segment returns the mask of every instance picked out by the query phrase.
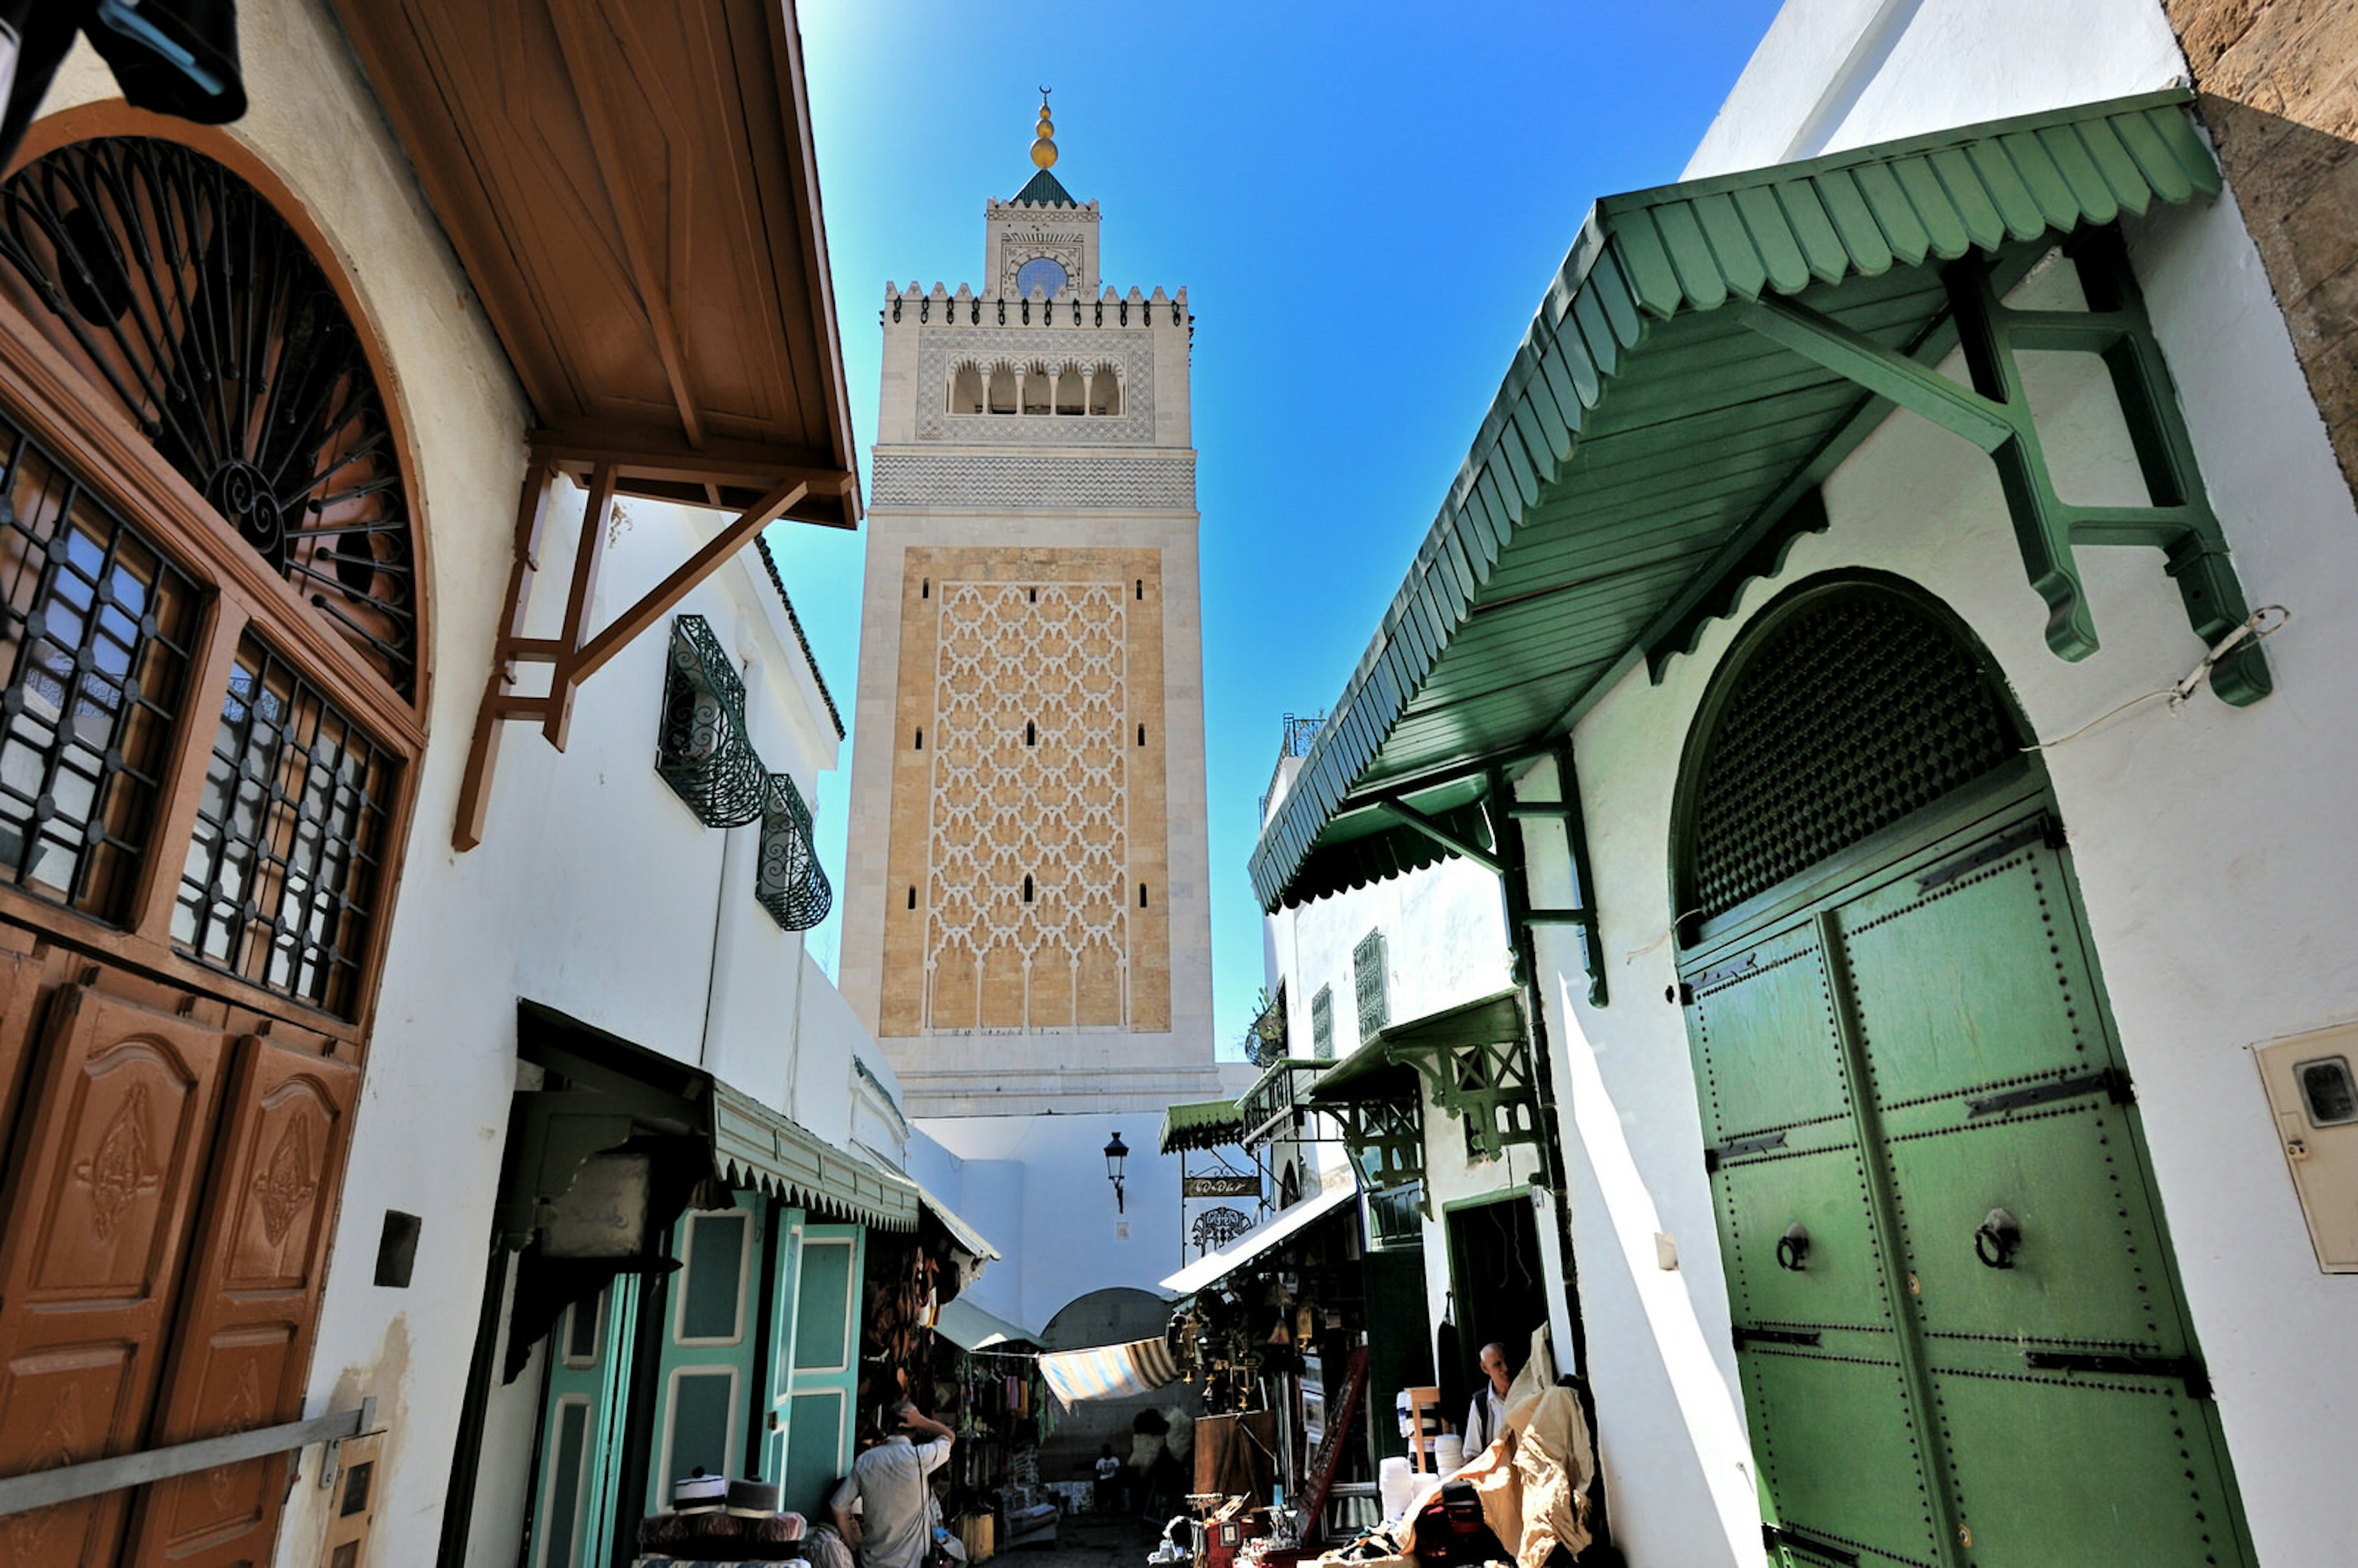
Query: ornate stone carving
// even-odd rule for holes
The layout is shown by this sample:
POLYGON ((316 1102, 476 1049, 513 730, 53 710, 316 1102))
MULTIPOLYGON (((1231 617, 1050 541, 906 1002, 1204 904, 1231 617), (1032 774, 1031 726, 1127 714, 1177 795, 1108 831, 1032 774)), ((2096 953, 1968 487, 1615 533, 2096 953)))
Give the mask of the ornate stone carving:
POLYGON ((1150 445, 1154 438, 1153 357, 1151 332, 1142 329, 1001 328, 987 325, 927 331, 918 348, 917 433, 920 439, 985 445, 1150 445), (953 368, 967 362, 976 363, 987 377, 993 365, 1115 363, 1120 370, 1123 390, 1122 413, 1112 416, 950 415, 946 408, 953 368))
POLYGON ((871 503, 876 505, 966 506, 985 510, 1006 508, 1142 511, 1195 509, 1195 459, 1193 451, 1100 457, 1017 454, 944 454, 878 451, 872 460, 871 503))

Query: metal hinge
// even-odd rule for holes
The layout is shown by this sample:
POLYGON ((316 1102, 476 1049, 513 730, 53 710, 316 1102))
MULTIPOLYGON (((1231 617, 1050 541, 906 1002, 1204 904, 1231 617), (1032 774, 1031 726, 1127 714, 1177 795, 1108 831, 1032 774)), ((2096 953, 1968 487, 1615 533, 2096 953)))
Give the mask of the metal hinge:
POLYGON ((2096 1072, 2035 1085, 1968 1101, 1968 1115, 1974 1117, 2004 1114, 2035 1106, 2103 1094, 2115 1106, 2134 1103, 2135 1090, 2126 1074, 2116 1068, 2107 1067, 2096 1072))
POLYGON ((1716 1172, 1724 1160, 1747 1154, 1763 1152, 1782 1147, 1786 1140, 1786 1130, 1778 1130, 1735 1140, 1704 1149, 1704 1162, 1707 1173, 1716 1172))
POLYGON ((2045 813, 1995 839, 1982 844, 1917 876, 1920 892, 1931 891, 2036 842, 2050 849, 2061 850, 2067 842, 2060 821, 2045 813))
POLYGON ((1756 1328, 1736 1325, 1731 1330, 1734 1347, 1739 1352, 1755 1344, 1817 1347, 1822 1346, 1822 1334, 1817 1331, 1803 1331, 1756 1328))
POLYGON ((2129 1354, 2028 1350, 2024 1359, 2030 1369, 2181 1379, 2190 1398, 2209 1400, 2212 1391, 2204 1364, 2198 1357, 2142 1356, 2129 1354))
POLYGON ((1762 1531, 1765 1547, 1772 1554, 1782 1548, 1802 1552, 1845 1568, 1855 1568, 1860 1560, 1858 1552, 1818 1539, 1785 1526, 1763 1523, 1762 1531))

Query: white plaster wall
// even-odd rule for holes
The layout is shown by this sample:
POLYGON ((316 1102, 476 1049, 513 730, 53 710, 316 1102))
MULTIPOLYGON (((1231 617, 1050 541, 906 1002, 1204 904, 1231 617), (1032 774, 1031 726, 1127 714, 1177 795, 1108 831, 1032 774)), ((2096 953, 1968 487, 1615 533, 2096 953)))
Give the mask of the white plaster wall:
MULTIPOLYGON (((2178 715, 2156 704, 2047 755, 2190 1299, 2261 1561, 2320 1567, 2358 1559, 2358 1509, 2342 1472, 2358 1433, 2358 1368, 2318 1351, 2358 1327, 2358 1282, 2318 1272, 2248 1054, 2251 1043, 2350 1018, 2358 991, 2358 856, 2347 787, 2358 759, 2343 676, 2358 664, 2358 524, 2233 196, 2134 227, 2133 255, 2250 602, 2289 605, 2298 620, 2267 645, 2277 691, 2242 710, 2203 694, 2178 715)), ((1865 564, 1910 578, 1943 598, 1987 644, 2039 733, 2052 737, 2190 670, 2203 654, 2154 550, 2085 547, 2079 554, 2104 650, 2079 665, 2049 654, 1992 470, 1974 451, 1910 416, 1895 415, 1826 484, 1831 530, 1798 542, 1778 583, 1752 585, 1735 622, 1716 622, 1658 687, 1633 673, 1574 731, 1613 1005, 1589 1008, 1574 939, 1542 931, 1557 1083, 1567 1105, 1575 1243, 1617 1534, 1635 1564, 1760 1561, 1757 1524, 1685 1031, 1663 989, 1673 979, 1665 860, 1678 759, 1704 683, 1743 622, 1783 584, 1833 567, 1865 564), (1658 1268, 1655 1233, 1673 1238, 1679 1268, 1658 1268)), ((1963 6, 1926 1, 1840 127, 1844 140, 1875 138, 2164 85, 2172 71, 2144 5, 1963 6), (1999 58, 2022 60, 2043 100, 1974 64, 1999 58), (2035 73, 2091 56, 2090 38, 2108 42, 2066 92, 2035 73)), ((2039 405, 2043 429, 2084 485, 2131 483, 2108 435, 2118 420, 2093 377, 2064 377, 2039 405)), ((1744 162, 1776 135, 1744 120, 1810 101, 1815 83, 1762 74, 1777 61, 1767 44, 1697 163, 1744 162)), ((1569 892, 1534 877, 1535 902, 1569 892)), ((1524 787, 1547 795, 1544 766, 1524 787)), ((1533 842, 1535 866, 1561 862, 1533 842)))
POLYGON ((1498 879, 1471 862, 1453 858, 1438 865, 1266 916, 1282 968, 1270 981, 1286 980, 1288 1047, 1294 1055, 1313 1055, 1312 999, 1322 985, 1333 988, 1334 1055, 1339 1060, 1360 1045, 1352 952, 1372 929, 1383 932, 1390 1021, 1400 1023, 1504 989, 1511 984, 1511 962, 1498 879))
POLYGON ((1167 1296, 1158 1282, 1181 1265, 1179 1161, 1155 1152, 1162 1113, 1153 1112, 914 1119, 921 1137, 911 1141, 910 1173, 982 1232, 1002 1255, 969 1290, 974 1303, 1037 1333, 1068 1303, 1093 1291, 1123 1286, 1167 1296), (1123 1211, 1118 1214, 1102 1150, 1117 1130, 1128 1150, 1123 1211))
MULTIPOLYGON (((250 112, 227 131, 278 174, 325 234, 383 343, 409 434, 429 597, 429 730, 318 1336, 308 1411, 341 1410, 373 1394, 389 1431, 371 1561, 390 1565, 432 1562, 483 1284, 489 1229, 515 1070, 514 1005, 525 995, 684 1061, 701 1063, 842 1143, 864 1130, 889 1151, 899 1135, 872 1090, 865 1124, 855 1114, 853 1054, 874 1047, 805 954, 752 900, 752 833, 703 830, 653 772, 665 634, 644 635, 582 688, 568 752, 560 756, 522 724, 506 733, 483 845, 463 857, 449 848, 459 782, 507 574, 529 409, 324 0, 247 0, 239 20, 250 112), (372 1284, 381 1212, 389 1207, 424 1217, 415 1282, 405 1292, 372 1284)), ((764 759, 804 788, 837 762, 837 735, 758 557, 742 554, 680 607, 706 615, 747 671, 750 722, 764 759)), ((471 1562, 513 1563, 539 1384, 530 1370, 492 1401, 471 1562)), ((709 516, 625 500, 629 521, 609 553, 596 614, 625 605, 711 533, 709 516)), ((560 611, 581 507, 579 492, 560 486, 532 611, 540 630, 560 611)), ((278 1543, 282 1563, 316 1562, 324 1494, 298 1483, 278 1543)), ((78 44, 44 108, 119 95, 102 61, 78 44)))
POLYGON ((2189 81, 2184 60, 2160 7, 2151 0, 1807 0, 1783 6, 1681 177, 1687 179, 1804 158, 1880 141, 2143 92, 2189 81))

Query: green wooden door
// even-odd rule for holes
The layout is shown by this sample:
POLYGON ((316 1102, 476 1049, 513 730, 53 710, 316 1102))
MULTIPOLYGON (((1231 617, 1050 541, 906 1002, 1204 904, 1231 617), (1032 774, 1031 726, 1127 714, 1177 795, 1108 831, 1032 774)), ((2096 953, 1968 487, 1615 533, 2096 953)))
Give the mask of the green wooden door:
POLYGON ((1911 1351, 1898 1314, 1840 1030, 1833 1015, 1831 966, 1816 924, 1805 918, 1714 958, 1690 977, 1692 1036, 1745 1399, 1757 1461, 1779 1522, 1807 1539, 1833 1544, 1868 1564, 1915 1564, 1941 1560, 1939 1519, 1911 1351))
POLYGON ((1764 1482, 1790 1563, 1820 1562, 1812 1541, 1875 1562, 1942 1563, 1963 1568, 2079 1563, 2161 1567, 2250 1562, 2223 1442, 2177 1282, 2134 1108, 2066 864, 2043 803, 1893 849, 1829 895, 1687 963, 1691 1031, 1746 1396, 1764 1482))
POLYGON ((806 1210, 784 1207, 777 1212, 771 1232, 774 1255, 771 1264, 770 1337, 762 1368, 764 1383, 760 1476, 784 1486, 792 1413, 792 1375, 799 1288, 801 1247, 806 1225, 806 1210))
POLYGON ((762 1197, 740 1192, 730 1208, 688 1211, 676 1222, 672 1254, 683 1262, 667 1297, 654 1411, 654 1461, 648 1473, 647 1512, 667 1508, 671 1482, 702 1469, 706 1474, 741 1476, 747 1473, 745 1448, 759 1336, 757 1284, 760 1277, 762 1197))
POLYGON ((550 1336, 539 1461, 527 1560, 530 1568, 586 1568, 606 1561, 614 1532, 622 1445, 617 1429, 625 1405, 630 1349, 634 1341, 639 1283, 637 1277, 624 1274, 592 1299, 568 1307, 550 1336))
POLYGON ((807 1224, 799 1227, 782 1483, 784 1507, 824 1519, 826 1495, 850 1466, 855 1429, 859 1356, 859 1314, 864 1256, 864 1230, 859 1226, 807 1224))

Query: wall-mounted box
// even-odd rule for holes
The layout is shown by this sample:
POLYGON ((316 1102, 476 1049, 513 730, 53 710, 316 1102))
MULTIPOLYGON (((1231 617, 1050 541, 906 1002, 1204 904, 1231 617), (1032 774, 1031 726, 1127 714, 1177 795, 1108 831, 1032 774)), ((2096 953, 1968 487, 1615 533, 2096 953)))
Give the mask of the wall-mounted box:
POLYGON ((2328 1273, 2358 1272, 2358 1023, 2281 1040, 2255 1050, 2278 1136, 2307 1222, 2320 1269, 2328 1273))

